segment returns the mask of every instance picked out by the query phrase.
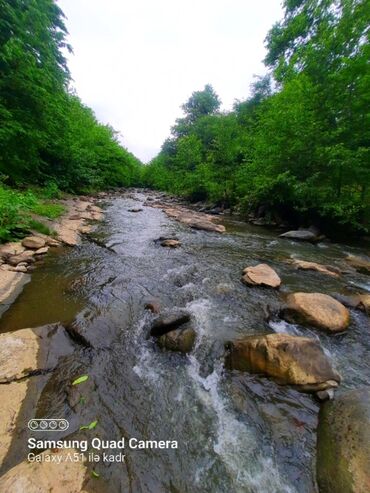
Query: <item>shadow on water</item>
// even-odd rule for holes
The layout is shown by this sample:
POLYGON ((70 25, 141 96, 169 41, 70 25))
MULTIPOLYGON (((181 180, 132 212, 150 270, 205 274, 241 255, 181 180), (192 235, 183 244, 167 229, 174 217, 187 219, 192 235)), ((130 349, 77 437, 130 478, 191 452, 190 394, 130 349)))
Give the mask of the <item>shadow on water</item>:
MULTIPOLYGON (((161 210, 144 206, 146 195, 138 192, 133 199, 127 195, 112 199, 107 208, 105 221, 97 232, 99 243, 84 241, 81 247, 71 250, 63 249, 48 257, 42 267, 35 271, 32 281, 0 321, 2 331, 57 321, 74 324, 90 344, 90 348, 81 347, 61 361, 42 392, 35 414, 40 417, 64 416, 70 421, 69 437, 99 437, 105 440, 135 437, 144 440, 178 440, 178 449, 125 449, 126 463, 98 463, 94 469, 100 474, 99 491, 145 493, 294 493, 311 493, 317 490, 314 469, 318 404, 312 397, 254 375, 226 372, 223 367, 224 342, 244 335, 275 331, 303 334, 319 338, 325 349, 344 376, 343 386, 350 388, 367 382, 370 375, 370 337, 369 322, 365 315, 353 311, 349 332, 334 339, 315 331, 276 321, 269 326, 266 321, 266 309, 276 311, 280 305, 282 292, 293 290, 347 293, 357 289, 370 290, 369 278, 356 273, 349 273, 337 279, 310 272, 296 272, 285 260, 293 257, 341 266, 347 251, 360 252, 360 248, 329 244, 317 246, 279 239, 274 232, 236 222, 227 221, 228 233, 224 235, 192 230, 167 218, 161 210), (191 355, 185 356, 160 350, 153 341, 144 337, 154 315, 144 310, 146 300, 156 298, 163 308, 183 307, 190 311, 198 341, 191 355), (266 261, 277 270, 284 282, 281 292, 247 287, 240 282, 241 272, 245 265, 266 261), (68 391, 72 378, 85 373, 89 375, 89 386, 81 389, 83 400, 72 399, 68 391), (163 248, 153 240, 161 236, 173 236, 180 238, 183 247, 174 250, 163 248), (93 432, 79 432, 79 426, 98 419, 98 425, 93 432), (140 206, 144 211, 131 214, 128 209, 140 206)), ((105 452, 118 453, 109 447, 105 452)))

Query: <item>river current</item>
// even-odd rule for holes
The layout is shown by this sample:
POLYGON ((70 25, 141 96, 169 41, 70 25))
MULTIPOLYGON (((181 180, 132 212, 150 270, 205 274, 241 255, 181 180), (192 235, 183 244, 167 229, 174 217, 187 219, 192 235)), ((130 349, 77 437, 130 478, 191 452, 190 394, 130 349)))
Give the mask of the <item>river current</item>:
POLYGON ((39 417, 65 417, 71 423, 66 438, 97 436, 103 440, 135 439, 178 441, 178 449, 125 449, 125 463, 96 464, 95 470, 101 476, 89 484, 94 491, 146 493, 316 493, 315 466, 316 429, 319 405, 315 398, 258 376, 226 371, 223 365, 225 342, 246 335, 281 332, 318 338, 343 378, 342 390, 368 384, 370 375, 370 320, 363 312, 351 310, 351 325, 345 333, 334 336, 283 322, 277 316, 267 322, 267 313, 277 312, 283 292, 302 291, 345 294, 370 291, 370 276, 352 272, 337 278, 314 272, 297 271, 285 261, 291 257, 342 267, 347 253, 364 253, 364 247, 325 242, 315 245, 280 239, 277 231, 249 225, 235 219, 222 219, 227 231, 224 235, 193 230, 168 218, 161 210, 144 205, 149 194, 138 191, 113 197, 104 204, 105 218, 93 235, 94 242, 86 238, 78 248, 63 248, 49 255, 37 270, 19 298, 0 320, 1 332, 56 322, 77 327, 86 340, 85 346, 76 342, 73 354, 61 359, 56 370, 44 378, 35 414, 39 417), (146 335, 154 315, 144 308, 146 302, 157 299, 163 309, 184 308, 190 312, 197 335, 195 349, 187 356, 162 350, 146 335), (268 263, 283 278, 280 291, 247 287, 240 282, 242 268, 260 262, 268 263), (71 407, 66 390, 72 379, 81 374, 89 374, 90 386, 83 405, 71 407), (177 249, 162 248, 155 240, 161 236, 178 238, 183 245, 177 249), (95 430, 80 432, 79 426, 98 420, 95 430), (128 212, 133 207, 143 207, 143 212, 128 212))

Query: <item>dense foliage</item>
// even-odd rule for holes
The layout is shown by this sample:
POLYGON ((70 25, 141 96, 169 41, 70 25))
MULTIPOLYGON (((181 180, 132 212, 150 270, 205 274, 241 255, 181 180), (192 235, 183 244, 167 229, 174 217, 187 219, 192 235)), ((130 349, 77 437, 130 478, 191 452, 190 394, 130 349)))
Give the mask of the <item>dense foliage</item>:
POLYGON ((139 175, 139 161, 119 144, 116 134, 112 128, 98 123, 92 111, 83 105, 77 96, 69 90, 70 78, 64 54, 70 48, 66 43, 66 30, 62 11, 53 0, 0 0, 0 171, 7 184, 14 186, 55 183, 62 190, 83 192, 110 186, 124 186, 136 183, 139 175))
POLYGON ((284 0, 285 17, 271 29, 266 39, 268 75, 255 81, 249 100, 235 103, 232 113, 219 112, 220 100, 209 85, 203 91, 195 92, 182 108, 185 114, 172 128, 172 135, 163 145, 160 153, 143 172, 146 185, 185 195, 194 200, 206 199, 226 206, 240 204, 247 210, 253 210, 262 205, 265 211, 288 215, 300 221, 321 221, 363 231, 369 227, 370 207, 370 85, 369 0, 284 0))

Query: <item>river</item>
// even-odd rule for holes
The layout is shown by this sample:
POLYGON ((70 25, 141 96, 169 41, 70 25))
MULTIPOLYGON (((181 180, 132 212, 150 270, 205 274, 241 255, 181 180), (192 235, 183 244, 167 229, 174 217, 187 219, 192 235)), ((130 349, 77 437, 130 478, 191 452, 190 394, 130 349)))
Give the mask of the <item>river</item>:
POLYGON ((314 272, 295 271, 285 260, 292 257, 343 267, 346 253, 363 253, 363 247, 325 242, 315 245, 278 238, 276 231, 250 225, 236 219, 223 219, 227 231, 224 235, 193 230, 168 218, 161 210, 143 205, 148 194, 138 191, 105 201, 105 218, 94 234, 100 245, 87 239, 77 248, 62 248, 47 256, 17 300, 0 320, 0 330, 5 331, 57 322, 77 327, 84 336, 86 345, 76 344, 73 354, 61 359, 56 370, 44 378, 35 415, 41 417, 66 417, 70 422, 68 438, 85 434, 109 440, 134 437, 145 440, 178 440, 178 449, 125 450, 126 463, 96 464, 100 478, 91 482, 96 491, 147 493, 311 493, 317 491, 315 476, 315 450, 318 403, 312 396, 278 385, 266 378, 223 370, 224 342, 245 335, 272 332, 285 332, 319 338, 323 347, 343 377, 342 389, 355 388, 370 381, 370 320, 363 312, 351 310, 351 326, 345 333, 335 336, 285 323, 277 318, 267 323, 265 313, 277 311, 282 293, 303 290, 330 294, 370 291, 370 276, 350 272, 338 278, 314 272), (186 308, 191 314, 197 335, 196 346, 188 356, 161 350, 146 334, 154 315, 144 308, 145 302, 157 298, 163 308, 186 308), (283 283, 279 291, 247 287, 240 282, 243 267, 264 261, 278 271, 283 283), (91 380, 85 404, 72 408, 65 392, 72 379, 81 374, 88 374, 91 380), (177 249, 164 248, 154 241, 160 236, 177 236, 183 245, 177 249), (79 433, 79 427, 94 420, 99 422, 94 430, 79 433), (137 213, 128 212, 132 207, 142 207, 144 211, 137 213))

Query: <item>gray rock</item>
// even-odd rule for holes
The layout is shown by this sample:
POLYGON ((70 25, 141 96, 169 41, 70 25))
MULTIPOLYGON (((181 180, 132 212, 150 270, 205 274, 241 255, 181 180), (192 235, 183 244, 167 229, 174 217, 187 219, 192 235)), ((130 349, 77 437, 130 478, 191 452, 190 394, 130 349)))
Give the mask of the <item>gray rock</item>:
POLYGON ((370 489, 370 386, 346 392, 332 401, 325 402, 321 407, 319 415, 319 422, 317 436, 317 477, 320 493, 368 493, 370 489))
POLYGON ((190 321, 191 316, 188 312, 182 311, 177 311, 159 316, 153 323, 150 331, 150 335, 155 337, 159 337, 181 326, 190 321))
POLYGON ((318 238, 316 234, 309 230, 293 230, 287 232, 280 235, 281 238, 294 239, 292 240, 305 241, 314 242, 318 240, 318 238))

